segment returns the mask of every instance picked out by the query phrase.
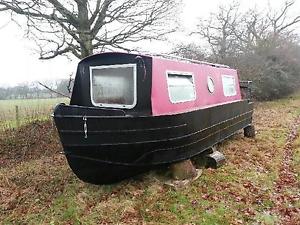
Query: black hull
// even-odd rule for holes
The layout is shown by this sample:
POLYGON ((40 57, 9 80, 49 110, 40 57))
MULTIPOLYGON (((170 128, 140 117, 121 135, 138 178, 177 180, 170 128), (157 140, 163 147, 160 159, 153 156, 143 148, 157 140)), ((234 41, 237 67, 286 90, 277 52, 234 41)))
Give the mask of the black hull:
POLYGON ((149 170, 153 168, 190 158, 201 153, 207 149, 232 135, 237 131, 251 124, 252 122, 253 104, 245 100, 184 113, 180 114, 163 116, 126 116, 122 111, 114 110, 105 110, 93 108, 74 106, 58 105, 55 110, 54 117, 68 162, 75 174, 83 181, 96 184, 113 183, 149 170), (86 126, 86 132, 83 130, 86 126))

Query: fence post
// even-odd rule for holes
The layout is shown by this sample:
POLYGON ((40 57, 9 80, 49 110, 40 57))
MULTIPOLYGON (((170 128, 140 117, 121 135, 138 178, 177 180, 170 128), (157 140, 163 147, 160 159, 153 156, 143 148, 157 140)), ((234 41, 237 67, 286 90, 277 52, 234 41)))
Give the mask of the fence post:
POLYGON ((19 108, 16 104, 15 108, 16 114, 16 126, 19 127, 20 125, 19 111, 19 108))

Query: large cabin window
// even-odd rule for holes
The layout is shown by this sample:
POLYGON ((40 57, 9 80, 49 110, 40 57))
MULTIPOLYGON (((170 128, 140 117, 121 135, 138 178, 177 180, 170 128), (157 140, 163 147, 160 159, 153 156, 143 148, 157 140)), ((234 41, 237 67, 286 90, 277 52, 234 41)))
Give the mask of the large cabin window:
POLYGON ((222 75, 222 79, 223 89, 224 94, 226 97, 235 96, 237 94, 236 89, 236 85, 235 78, 234 76, 226 75, 222 75))
POLYGON ((136 64, 124 64, 122 65, 114 65, 104 66, 90 67, 91 94, 92 103, 96 106, 107 107, 121 108, 125 108, 129 109, 134 107, 137 101, 136 72, 136 64))
POLYGON ((172 103, 177 103, 191 101, 195 100, 196 98, 195 88, 193 76, 192 74, 181 73, 175 72, 168 72, 167 75, 167 79, 169 95, 170 99, 172 103))

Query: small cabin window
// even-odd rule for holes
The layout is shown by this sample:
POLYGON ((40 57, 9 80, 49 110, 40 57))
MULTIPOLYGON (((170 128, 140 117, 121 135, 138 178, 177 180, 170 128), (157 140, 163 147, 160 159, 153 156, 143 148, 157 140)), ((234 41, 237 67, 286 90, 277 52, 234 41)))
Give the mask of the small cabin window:
POLYGON ((167 73, 167 79, 169 95, 170 99, 172 103, 177 103, 195 100, 196 98, 195 88, 193 76, 192 74, 171 73, 167 73))
POLYGON ((207 87, 209 92, 212 93, 215 91, 215 87, 214 83, 213 78, 209 76, 207 79, 207 87))
POLYGON ((222 79, 223 89, 224 95, 227 97, 231 96, 235 96, 237 94, 236 91, 236 84, 234 76, 224 75, 222 75, 222 79))
POLYGON ((132 108, 136 105, 137 99, 136 95, 137 91, 136 84, 136 64, 126 64, 124 65, 114 65, 104 66, 90 67, 91 94, 92 103, 96 106, 106 107, 123 108, 132 108))

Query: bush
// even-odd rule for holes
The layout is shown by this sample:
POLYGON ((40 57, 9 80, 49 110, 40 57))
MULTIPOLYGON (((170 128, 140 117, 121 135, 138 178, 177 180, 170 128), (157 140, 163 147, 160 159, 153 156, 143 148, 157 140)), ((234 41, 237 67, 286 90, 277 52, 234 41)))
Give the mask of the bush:
POLYGON ((253 81, 253 94, 256 99, 261 100, 271 100, 284 97, 294 92, 299 87, 300 81, 300 67, 298 62, 300 61, 300 49, 299 45, 293 43, 292 41, 279 39, 278 41, 273 39, 265 40, 254 48, 251 52, 242 56, 238 62, 237 68, 240 69, 241 79, 248 79, 253 81))
POLYGON ((220 59, 208 54, 205 54, 201 47, 189 44, 185 45, 181 44, 175 48, 174 53, 180 56, 188 58, 199 59, 228 65, 239 70, 240 78, 242 80, 253 80, 252 92, 255 99, 260 100, 271 100, 281 98, 291 94, 296 90, 300 88, 300 46, 296 40, 283 36, 277 36, 271 36, 261 40, 249 47, 246 51, 237 53, 236 55, 229 55, 220 59))

